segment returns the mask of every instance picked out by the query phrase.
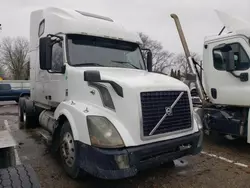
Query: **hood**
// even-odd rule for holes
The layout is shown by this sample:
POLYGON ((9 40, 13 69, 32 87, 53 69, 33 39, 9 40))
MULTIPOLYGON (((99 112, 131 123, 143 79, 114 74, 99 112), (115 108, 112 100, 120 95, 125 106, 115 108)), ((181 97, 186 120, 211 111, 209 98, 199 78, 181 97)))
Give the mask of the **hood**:
MULTIPOLYGON (((146 72, 148 71, 142 70, 131 69, 119 68, 106 68, 101 67, 101 68, 98 67, 99 72, 100 70, 101 79, 106 80, 110 80, 115 82, 124 87, 133 89, 134 88, 140 88, 146 91, 149 90, 153 90, 161 88, 163 89, 167 89, 188 90, 188 87, 182 82, 176 79, 169 76, 158 73, 146 72)), ((86 68, 82 68, 80 69, 87 70, 93 70, 93 68, 86 68)))
MULTIPOLYGON (((75 68, 71 67, 67 69, 69 74, 68 79, 68 87, 69 95, 68 99, 71 99, 75 101, 80 101, 84 106, 88 105, 89 114, 107 117, 115 126, 122 137, 124 142, 127 147, 140 145, 168 139, 173 139, 180 136, 184 136, 194 131, 192 130, 185 130, 181 133, 168 135, 158 135, 155 137, 143 139, 143 122, 148 115, 143 115, 141 95, 142 92, 163 91, 174 91, 173 93, 180 93, 175 91, 190 91, 187 85, 180 81, 171 77, 157 73, 152 73, 142 70, 121 68, 99 67, 79 67, 75 68), (99 94, 101 93, 94 88, 83 81, 83 73, 88 70, 98 70, 102 78, 100 79, 113 81, 120 85, 123 90, 123 97, 119 96, 111 85, 106 83, 100 83, 105 85, 109 92, 113 103, 114 108, 106 107, 103 102, 105 96, 99 94), (96 90, 98 94, 91 92, 96 90)), ((161 118, 164 111, 161 104, 157 100, 162 96, 158 94, 146 99, 148 100, 142 103, 150 106, 144 107, 149 109, 149 113, 148 117, 153 117, 157 120, 161 118), (155 114, 159 114, 159 117, 155 114), (159 109, 161 110, 154 110, 159 109)), ((190 94, 182 101, 186 101, 184 108, 188 109, 193 107, 192 106, 190 94)), ((176 94, 172 95, 164 101, 167 105, 174 102, 173 100, 176 94)), ((183 107, 180 113, 184 112, 183 107)))

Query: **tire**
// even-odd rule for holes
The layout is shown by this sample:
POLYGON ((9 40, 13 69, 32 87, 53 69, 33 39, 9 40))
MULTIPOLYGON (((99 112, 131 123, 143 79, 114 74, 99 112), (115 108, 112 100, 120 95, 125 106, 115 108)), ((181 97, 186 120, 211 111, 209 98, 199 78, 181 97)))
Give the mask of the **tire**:
POLYGON ((24 116, 23 118, 24 114, 23 114, 25 99, 24 98, 20 98, 18 106, 19 121, 19 128, 22 129, 24 128, 24 116))
POLYGON ((27 188, 40 188, 40 184, 37 177, 35 172, 31 166, 29 165, 19 165, 21 166, 12 167, 4 169, 0 169, 0 188, 14 188, 18 187, 27 188))
POLYGON ((27 129, 36 128, 38 123, 38 116, 35 111, 35 107, 34 106, 33 101, 30 100, 25 98, 24 100, 23 111, 23 120, 24 128, 27 129))
POLYGON ((22 95, 14 101, 17 101, 15 102, 19 104, 19 100, 21 100, 21 98, 28 99, 29 97, 29 95, 26 94, 22 95))
POLYGON ((61 160, 63 167, 65 171, 71 178, 76 179, 78 178, 86 175, 86 172, 82 171, 78 165, 78 159, 79 155, 78 154, 78 150, 76 146, 76 142, 74 140, 70 125, 68 121, 66 121, 63 125, 63 126, 60 133, 60 150, 59 148, 61 160), (69 152, 64 152, 67 150, 69 152), (71 158, 73 157, 74 159, 71 158))

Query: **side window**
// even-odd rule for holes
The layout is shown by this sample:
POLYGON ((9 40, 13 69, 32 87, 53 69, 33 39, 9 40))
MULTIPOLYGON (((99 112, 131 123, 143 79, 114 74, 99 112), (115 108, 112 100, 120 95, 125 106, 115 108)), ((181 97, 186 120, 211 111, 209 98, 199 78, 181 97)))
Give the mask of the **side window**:
POLYGON ((213 60, 215 69, 220 70, 226 70, 226 64, 228 60, 229 54, 229 52, 233 52, 234 54, 235 70, 245 70, 249 69, 250 65, 250 61, 248 56, 244 49, 241 45, 240 43, 232 43, 227 46, 227 50, 223 50, 222 48, 216 47, 214 48, 213 53, 213 60))
POLYGON ((39 37, 44 33, 45 27, 45 20, 42 20, 40 24, 39 25, 38 35, 39 37))
POLYGON ((63 65, 63 51, 62 44, 60 41, 59 43, 55 43, 52 48, 52 67, 51 71, 56 72, 60 72, 63 65))

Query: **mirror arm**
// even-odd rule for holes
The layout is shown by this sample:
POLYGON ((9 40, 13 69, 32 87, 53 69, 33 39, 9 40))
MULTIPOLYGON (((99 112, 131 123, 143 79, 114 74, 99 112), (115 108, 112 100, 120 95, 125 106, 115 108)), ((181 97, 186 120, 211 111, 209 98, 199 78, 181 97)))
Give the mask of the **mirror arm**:
POLYGON ((60 40, 61 42, 63 39, 63 37, 61 36, 50 34, 49 34, 46 36, 51 38, 54 37, 60 40))
POLYGON ((150 49, 146 48, 141 48, 141 50, 148 51, 150 51, 150 49))
POLYGON ((61 42, 59 41, 63 41, 63 37, 57 35, 49 34, 46 36, 52 38, 52 37, 57 38, 52 40, 51 38, 51 46, 53 46, 55 44, 61 42))
POLYGON ((237 75, 232 71, 230 71, 230 72, 234 77, 239 78, 241 77, 237 75))
POLYGON ((63 66, 62 64, 61 71, 56 71, 58 72, 54 71, 56 72, 49 70, 47 70, 47 72, 52 74, 55 73, 53 74, 57 73, 61 74, 65 74, 66 70, 66 65, 64 64, 63 66))

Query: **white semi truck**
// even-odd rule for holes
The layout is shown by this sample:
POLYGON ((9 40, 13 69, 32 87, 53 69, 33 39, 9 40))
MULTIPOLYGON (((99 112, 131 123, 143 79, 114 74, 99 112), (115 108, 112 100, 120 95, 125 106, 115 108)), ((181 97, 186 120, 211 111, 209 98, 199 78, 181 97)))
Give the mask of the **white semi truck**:
POLYGON ((198 71, 197 64, 190 56, 187 44, 177 15, 173 14, 172 16, 175 20, 178 32, 186 54, 187 59, 193 75, 196 75, 195 82, 197 86, 191 88, 195 98, 197 94, 201 100, 201 103, 196 105, 195 110, 201 117, 204 127, 205 132, 209 134, 215 132, 229 139, 246 138, 248 143, 250 143, 250 113, 249 109, 250 103, 249 97, 250 91, 249 85, 250 61, 250 23, 241 19, 229 15, 220 11, 216 11, 218 16, 224 25, 224 27, 218 35, 214 36, 209 36, 205 38, 203 49, 203 55, 202 72, 198 71), (226 28, 228 32, 223 32, 226 28))
POLYGON ((136 175, 141 170, 172 161, 183 156, 198 154, 201 150, 203 137, 202 132, 202 125, 197 113, 194 113, 190 93, 188 86, 181 82, 168 76, 152 72, 152 53, 148 50, 146 63, 144 59, 140 48, 141 38, 136 34, 128 31, 109 18, 80 11, 51 7, 31 12, 30 29, 30 76, 31 94, 29 99, 21 98, 19 105, 19 117, 21 124, 21 128, 34 128, 39 126, 48 131, 51 136, 53 150, 60 153, 63 166, 67 174, 73 178, 88 173, 100 178, 111 179, 118 179, 136 175))

